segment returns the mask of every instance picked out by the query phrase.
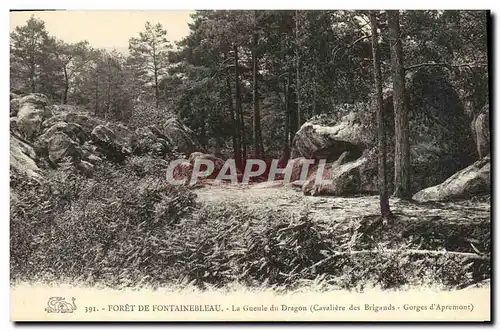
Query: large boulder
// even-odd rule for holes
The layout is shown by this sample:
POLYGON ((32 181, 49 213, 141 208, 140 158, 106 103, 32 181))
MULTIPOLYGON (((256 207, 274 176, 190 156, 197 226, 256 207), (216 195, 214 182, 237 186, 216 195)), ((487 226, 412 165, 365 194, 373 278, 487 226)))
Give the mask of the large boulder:
POLYGON ((52 166, 57 166, 64 158, 69 157, 76 164, 80 163, 80 162, 83 157, 83 152, 81 146, 89 138, 79 124, 60 121, 56 122, 53 122, 53 125, 43 130, 43 132, 36 140, 34 146, 37 153, 40 157, 46 158, 50 162, 52 166))
POLYGON ((106 157, 108 159, 112 161, 120 162, 124 161, 126 157, 132 153, 132 148, 131 141, 126 137, 117 135, 112 129, 105 125, 98 125, 92 130, 91 137, 92 141, 106 157))
POLYGON ((70 138, 79 143, 82 144, 89 139, 89 137, 82 128, 79 124, 70 122, 56 122, 51 126, 43 131, 42 135, 36 140, 46 140, 58 132, 61 132, 69 136, 70 138))
POLYGON ((175 117, 171 117, 166 120, 163 126, 163 132, 166 137, 176 146, 178 151, 187 155, 197 151, 204 151, 201 145, 197 139, 195 133, 185 125, 181 121, 175 117))
POLYGON ((477 152, 480 159, 490 154, 490 127, 489 116, 490 118, 489 109, 489 104, 486 104, 481 110, 474 121, 474 128, 475 140, 477 148, 477 152))
POLYGON ((47 120, 43 123, 43 129, 45 130, 51 127, 55 124, 59 122, 71 123, 79 125, 80 127, 88 138, 90 137, 93 130, 96 126, 106 124, 106 122, 90 115, 89 113, 83 112, 64 112, 55 115, 47 120))
POLYGON ((373 136, 368 128, 366 124, 362 123, 361 114, 369 111, 369 107, 365 104, 356 104, 352 105, 343 105, 338 107, 332 114, 328 114, 315 117, 303 124, 294 137, 293 142, 293 149, 298 152, 298 155, 309 159, 325 159, 328 161, 333 161, 337 159, 343 151, 351 151, 353 156, 359 157, 364 149, 368 147, 373 141, 373 136))
POLYGON ((364 187, 362 179, 362 168, 368 161, 367 157, 363 156, 354 161, 344 163, 348 152, 344 152, 337 161, 326 164, 320 178, 318 178, 318 171, 315 171, 306 181, 302 186, 302 190, 305 195, 310 195, 314 196, 325 195, 342 196, 365 192, 373 190, 373 188, 364 187), (332 183, 321 183, 320 180, 328 180, 332 183))
MULTIPOLYGON (((207 160, 212 162, 214 166, 214 169, 210 175, 204 178, 205 179, 215 179, 219 174, 219 173, 222 169, 224 167, 225 161, 211 154, 208 154, 199 152, 195 152, 190 155, 190 156, 188 160, 194 167, 196 160, 207 160)), ((205 171, 207 170, 207 166, 201 163, 200 167, 200 171, 205 171)))
POLYGON ((55 132, 47 141, 47 150, 48 158, 53 165, 55 165, 61 162, 66 158, 70 158, 76 164, 80 163, 82 155, 82 152, 79 144, 70 138, 69 136, 62 132, 55 132))
MULTIPOLYGON (((409 112, 409 131, 411 160, 411 175, 412 191, 415 192, 423 188, 440 183, 459 170, 471 164, 475 159, 475 152, 474 141, 463 106, 458 94, 448 78, 448 73, 442 69, 422 67, 422 69, 407 75, 406 101, 409 112)), ((392 97, 386 100, 392 102, 392 97)))
POLYGON ((10 135, 10 166, 14 171, 27 177, 38 181, 42 178, 41 174, 41 170, 35 161, 36 159, 36 155, 35 150, 31 146, 14 135, 10 135))
POLYGON ((24 138, 31 140, 35 138, 41 131, 43 121, 51 116, 51 112, 48 108, 48 99, 42 94, 35 93, 20 98, 11 100, 11 114, 13 113, 12 104, 18 105, 17 118, 17 128, 24 138))
POLYGON ((491 182, 490 175, 490 157, 489 156, 477 161, 468 167, 456 173, 447 179, 442 183, 422 190, 416 193, 413 197, 413 199, 420 202, 437 201, 447 201, 459 199, 465 199, 477 195, 490 193, 491 182))

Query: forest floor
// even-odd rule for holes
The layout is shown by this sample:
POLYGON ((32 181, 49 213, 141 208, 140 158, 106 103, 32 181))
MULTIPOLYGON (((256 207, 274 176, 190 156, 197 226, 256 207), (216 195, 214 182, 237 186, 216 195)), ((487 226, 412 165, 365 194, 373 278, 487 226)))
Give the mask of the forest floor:
MULTIPOLYGON (((307 210, 311 218, 316 221, 336 223, 345 221, 351 218, 370 217, 379 213, 379 197, 375 195, 363 195, 351 197, 319 196, 306 196, 300 190, 285 186, 273 187, 265 184, 251 185, 225 185, 221 186, 207 185, 196 190, 199 202, 220 203, 229 202, 260 211, 264 209, 270 212, 298 212, 302 210, 307 210)), ((404 201, 396 198, 390 198, 391 211, 396 215, 404 216, 407 222, 417 222, 424 219, 443 220, 449 222, 477 223, 478 221, 490 219, 490 202, 483 199, 450 202, 416 203, 404 201)))
POLYGON ((256 215, 265 222, 264 214, 269 215, 269 223, 276 214, 287 215, 296 219, 297 214, 306 214, 313 224, 332 229, 329 236, 335 240, 341 237, 351 242, 348 248, 343 247, 342 251, 365 253, 363 260, 370 261, 372 252, 389 252, 401 260, 401 269, 406 269, 410 265, 421 260, 438 260, 442 258, 451 258, 456 260, 459 264, 433 271, 442 274, 448 284, 453 284, 461 288, 488 281, 490 272, 489 253, 491 249, 490 206, 489 197, 480 197, 468 200, 449 202, 417 203, 391 198, 390 203, 394 218, 387 223, 383 223, 379 216, 379 199, 377 195, 363 195, 351 197, 316 196, 306 196, 299 190, 292 187, 278 187, 264 183, 244 186, 238 185, 206 185, 195 190, 199 202, 214 205, 230 204, 248 209, 250 215, 256 215), (461 264, 464 270, 455 272, 467 274, 468 280, 448 279, 461 264), (402 252, 409 253, 409 260, 398 254, 402 252))

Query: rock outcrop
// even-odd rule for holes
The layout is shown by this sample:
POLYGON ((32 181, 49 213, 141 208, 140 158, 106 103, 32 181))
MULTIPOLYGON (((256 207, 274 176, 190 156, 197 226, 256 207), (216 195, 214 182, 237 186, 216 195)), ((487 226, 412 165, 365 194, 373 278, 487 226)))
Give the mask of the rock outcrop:
POLYGON ((321 176, 321 178, 318 178, 318 171, 314 172, 306 181, 302 186, 302 190, 305 195, 319 196, 320 195, 327 195, 342 196, 364 192, 362 185, 360 168, 367 162, 367 158, 363 156, 354 161, 343 163, 347 154, 343 153, 341 157, 336 161, 332 163, 327 163, 321 176), (331 181, 331 183, 323 183, 320 181, 331 181))
POLYGON ((36 158, 36 154, 35 150, 31 146, 14 135, 10 135, 10 168, 20 174, 29 178, 36 180, 41 180, 41 170, 35 162, 36 158))
POLYGON ((190 155, 191 153, 199 151, 204 152, 204 150, 199 142, 196 137, 193 131, 190 129, 175 117, 171 117, 164 122, 163 129, 163 133, 173 144, 176 148, 178 152, 190 155))
POLYGON ((68 105, 49 105, 48 99, 42 94, 31 94, 20 97, 11 93, 10 114, 10 129, 11 133, 31 143, 37 159, 43 159, 51 165, 57 167, 60 162, 69 157, 77 166, 83 162, 81 169, 88 173, 93 167, 105 158, 112 161, 121 162, 130 155, 151 155, 156 157, 165 158, 173 152, 180 152, 188 155, 196 151, 203 151, 202 147, 191 130, 175 117, 169 118, 162 127, 150 126, 139 128, 133 130, 122 124, 111 122, 107 122, 94 116, 80 107, 68 105))
POLYGON ((86 112, 62 112, 46 120, 43 124, 43 130, 47 130, 54 125, 59 122, 76 124, 80 126, 80 127, 86 135, 86 139, 90 139, 91 134, 93 130, 96 126, 106 124, 106 122, 92 116, 86 112))
POLYGON ((125 160, 126 156, 132 154, 132 145, 129 139, 125 136, 120 136, 107 126, 105 125, 98 125, 92 130, 91 137, 93 144, 97 146, 109 160, 117 162, 121 162, 125 160))
POLYGON ((419 202, 438 201, 446 201, 470 198, 476 195, 485 194, 489 194, 491 185, 490 172, 490 157, 488 156, 481 159, 466 168, 459 171, 447 179, 442 183, 422 190, 416 193, 413 197, 413 199, 419 202))
POLYGON ((41 132, 43 121, 51 116, 51 112, 48 108, 48 100, 43 94, 31 94, 20 98, 11 100, 11 114, 15 113, 17 117, 17 129, 23 137, 29 140, 33 140, 41 132), (13 103, 14 103, 14 110, 17 106, 19 111, 12 111, 13 103))
POLYGON ((293 139, 293 148, 299 155, 308 159, 325 159, 328 161, 333 161, 337 159, 343 151, 350 151, 353 157, 357 157, 361 156, 363 150, 367 148, 372 142, 374 138, 366 125, 362 123, 360 116, 360 112, 369 111, 368 105, 360 104, 354 105, 345 105, 336 109, 336 112, 344 115, 338 116, 333 115, 329 116, 325 115, 315 117, 303 124, 293 139))
MULTIPOLYGON (((331 183, 320 183, 315 180, 318 174, 317 165, 313 166, 310 172, 312 174, 302 184, 301 188, 305 195, 346 195, 358 193, 368 193, 372 194, 378 190, 377 173, 377 155, 375 149, 365 151, 361 157, 353 161, 349 157, 349 152, 345 151, 341 155, 337 160, 326 164, 321 178, 327 180, 331 180, 331 183)), ((387 188, 392 189, 390 185, 387 188)), ((299 185, 299 182, 294 185, 299 185)))
MULTIPOLYGON (((443 72, 432 68, 423 68, 407 75, 406 102, 409 114, 409 132, 411 163, 411 191, 416 192, 424 188, 440 183, 457 171, 474 162, 474 141, 459 97, 443 72)), ((355 162, 360 172, 360 177, 356 176, 346 177, 360 182, 353 182, 351 187, 371 187, 376 181, 377 171, 375 150, 376 144, 376 121, 369 103, 338 107, 332 115, 313 118, 302 126, 295 136, 293 145, 298 154, 306 158, 325 159, 329 162, 333 162, 345 151, 349 151, 349 157, 346 162, 357 161, 364 155, 373 154, 366 158, 366 162, 355 162)), ((388 143, 388 155, 387 159, 389 187, 392 187, 393 173, 394 137, 394 122, 391 90, 386 90, 384 102, 384 117, 386 124, 388 143)), ((483 137, 490 136, 486 131, 485 116, 478 118, 477 124, 483 137)), ((345 191, 346 183, 340 183, 329 190, 333 193, 345 191)), ((483 153, 489 148, 488 142, 484 137, 481 144, 483 153)), ((332 173, 333 180, 348 180, 332 173)), ((304 192, 311 191, 307 187, 304 192)))
POLYGON ((489 110, 489 104, 486 104, 481 110, 474 121, 474 128, 475 140, 477 148, 477 152, 480 159, 490 154, 490 123, 489 119, 490 115, 489 110))
POLYGON ((468 121, 458 94, 449 80, 446 72, 438 68, 424 68, 407 75, 407 103, 409 114, 412 191, 415 192, 423 188, 438 184, 459 170, 471 164, 475 159, 474 142, 468 121))
POLYGON ((48 157, 51 163, 55 165, 59 163, 68 157, 76 164, 77 164, 81 161, 82 153, 80 145, 65 134, 61 132, 57 132, 48 139, 47 144, 47 149, 48 157))

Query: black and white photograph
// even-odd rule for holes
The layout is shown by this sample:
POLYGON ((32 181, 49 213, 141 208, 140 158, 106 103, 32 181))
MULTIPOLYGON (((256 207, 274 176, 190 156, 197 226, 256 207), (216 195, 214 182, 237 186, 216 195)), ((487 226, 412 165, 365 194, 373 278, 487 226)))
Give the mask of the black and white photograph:
POLYGON ((491 321, 490 303, 492 267, 491 148, 492 14, 487 10, 379 10, 11 10, 9 14, 10 122, 10 321, 352 321, 491 321))

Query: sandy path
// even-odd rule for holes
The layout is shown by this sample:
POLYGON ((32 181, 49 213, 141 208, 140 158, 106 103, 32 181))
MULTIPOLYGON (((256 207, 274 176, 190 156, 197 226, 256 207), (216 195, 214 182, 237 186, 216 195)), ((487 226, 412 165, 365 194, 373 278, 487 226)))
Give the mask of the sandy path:
MULTIPOLYGON (((247 186, 236 186, 226 185, 222 186, 208 185, 196 190, 199 201, 214 203, 229 202, 244 206, 261 210, 266 209, 270 211, 300 212, 304 208, 308 209, 312 218, 317 220, 334 222, 344 220, 348 218, 378 214, 379 203, 378 196, 338 197, 316 197, 306 196, 299 190, 289 187, 273 187, 259 184, 247 186)), ((391 209, 395 213, 403 214, 410 218, 427 217, 438 217, 442 219, 462 221, 469 221, 477 219, 490 219, 490 203, 465 201, 454 202, 421 204, 404 202, 394 198, 390 200, 391 209)))

